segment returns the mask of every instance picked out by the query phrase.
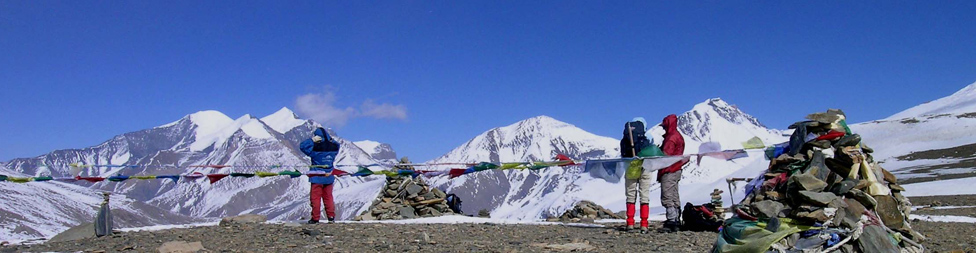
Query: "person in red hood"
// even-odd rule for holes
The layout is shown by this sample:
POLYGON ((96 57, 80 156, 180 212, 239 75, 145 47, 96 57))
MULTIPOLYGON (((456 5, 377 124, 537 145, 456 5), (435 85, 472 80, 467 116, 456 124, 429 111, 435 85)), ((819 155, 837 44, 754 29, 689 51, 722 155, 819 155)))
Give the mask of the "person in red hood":
MULTIPOLYGON (((661 199, 662 205, 666 210, 666 220, 661 231, 666 233, 677 232, 680 226, 680 201, 678 184, 681 178, 681 170, 686 162, 679 162, 658 171, 658 180, 661 184, 661 199)), ((672 114, 665 117, 661 124, 665 131, 661 148, 665 155, 673 156, 676 155, 683 155, 685 143, 683 137, 679 132, 677 128, 678 119, 676 115, 672 114)))

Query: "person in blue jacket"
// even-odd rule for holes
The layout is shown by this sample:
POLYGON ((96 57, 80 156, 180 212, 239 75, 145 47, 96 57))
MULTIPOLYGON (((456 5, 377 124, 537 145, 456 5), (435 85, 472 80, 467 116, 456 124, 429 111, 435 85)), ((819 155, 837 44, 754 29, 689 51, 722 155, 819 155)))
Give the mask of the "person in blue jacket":
POLYGON ((321 217, 321 203, 324 199, 327 218, 330 223, 334 223, 335 215, 335 206, 332 191, 335 178, 332 174, 335 160, 340 150, 340 146, 338 142, 329 136, 325 129, 320 127, 313 131, 313 137, 304 141, 300 145, 300 149, 310 158, 312 166, 308 172, 311 185, 310 196, 310 204, 312 208, 309 224, 314 224, 318 223, 321 217))

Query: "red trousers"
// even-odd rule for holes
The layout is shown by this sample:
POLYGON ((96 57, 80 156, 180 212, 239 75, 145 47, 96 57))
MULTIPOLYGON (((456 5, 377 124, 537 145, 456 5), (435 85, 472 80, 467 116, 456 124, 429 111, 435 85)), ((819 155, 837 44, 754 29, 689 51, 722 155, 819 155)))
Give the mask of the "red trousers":
POLYGON ((310 196, 310 200, 312 209, 311 214, 311 220, 320 220, 321 216, 321 203, 324 199, 326 212, 327 217, 331 218, 335 218, 335 206, 332 192, 333 188, 332 184, 325 185, 321 184, 315 184, 311 184, 310 196))

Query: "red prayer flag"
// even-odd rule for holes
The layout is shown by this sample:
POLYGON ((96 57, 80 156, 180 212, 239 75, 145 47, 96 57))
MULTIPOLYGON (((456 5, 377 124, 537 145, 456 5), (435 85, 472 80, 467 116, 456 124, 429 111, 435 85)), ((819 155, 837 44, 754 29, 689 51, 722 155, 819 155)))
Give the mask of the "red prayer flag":
POLYGON ((78 176, 77 175, 76 180, 83 180, 88 181, 94 183, 99 182, 105 180, 105 178, 101 177, 82 177, 78 176))
POLYGON ((466 170, 467 169, 450 169, 449 173, 450 177, 448 178, 455 178, 459 176, 463 175, 466 170))
POLYGON ((556 159, 556 160, 561 161, 569 161, 569 163, 561 165, 559 166, 567 166, 574 165, 578 165, 578 164, 567 156, 563 154, 557 154, 556 159))
POLYGON ((212 184, 220 180, 225 177, 229 176, 229 174, 208 174, 207 177, 209 180, 211 184, 212 184))
POLYGON ((824 135, 817 137, 816 140, 831 140, 842 137, 846 134, 844 132, 834 131, 833 130, 828 133, 824 135))

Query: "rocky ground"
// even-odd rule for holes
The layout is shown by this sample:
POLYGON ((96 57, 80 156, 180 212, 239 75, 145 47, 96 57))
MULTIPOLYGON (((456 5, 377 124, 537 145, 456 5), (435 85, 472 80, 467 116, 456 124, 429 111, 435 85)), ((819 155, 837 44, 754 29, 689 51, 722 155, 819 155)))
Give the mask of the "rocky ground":
MULTIPOLYGON (((437 224, 416 224, 412 225, 357 223, 307 225, 293 224, 240 224, 155 231, 130 232, 90 240, 30 245, 0 246, 0 252, 37 252, 60 251, 111 252, 120 251, 155 252, 165 243, 173 241, 200 242, 207 252, 410 252, 536 252, 559 251, 632 252, 640 251, 663 252, 707 252, 714 242, 716 234, 704 232, 683 232, 672 234, 638 234, 624 233, 612 228, 594 228, 554 225, 437 224)), ((948 223, 919 221, 912 221, 912 226, 930 238, 923 244, 932 252, 976 252, 976 225, 969 223, 948 223)), ((976 195, 960 196, 918 197, 910 198, 915 206, 976 206, 976 195)), ((976 208, 948 209, 922 208, 912 213, 928 215, 951 215, 976 217, 976 208)), ((661 223, 652 223, 652 227, 659 227, 661 223)), ((612 227, 619 224, 607 224, 612 227)))

